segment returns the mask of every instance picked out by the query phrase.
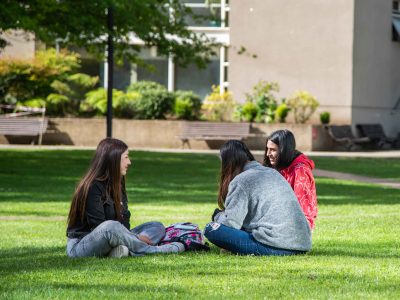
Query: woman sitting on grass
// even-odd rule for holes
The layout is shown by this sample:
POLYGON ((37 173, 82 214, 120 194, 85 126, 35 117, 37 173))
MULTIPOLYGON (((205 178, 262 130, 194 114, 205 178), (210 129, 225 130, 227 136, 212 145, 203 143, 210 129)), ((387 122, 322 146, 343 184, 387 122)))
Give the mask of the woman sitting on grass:
POLYGON ((148 253, 176 253, 184 251, 184 244, 177 242, 155 247, 165 234, 165 228, 160 222, 148 222, 130 230, 130 215, 125 187, 125 175, 131 163, 128 154, 128 146, 122 141, 110 138, 106 138, 99 143, 88 171, 78 185, 72 201, 68 219, 67 238, 67 255, 71 257, 105 256, 118 257, 140 255, 148 253))
POLYGON ((310 228, 293 191, 288 183, 278 172, 273 169, 265 167, 256 161, 244 143, 236 140, 232 140, 225 143, 220 149, 221 161, 221 172, 218 201, 219 207, 224 210, 216 209, 212 218, 213 222, 209 223, 205 229, 205 235, 208 240, 219 247, 237 254, 246 255, 292 255, 306 252, 311 249, 311 235, 310 228))
POLYGON ((291 186, 310 225, 311 229, 315 229, 315 219, 317 216, 317 200, 315 182, 312 172, 314 168, 314 162, 305 155, 296 150, 296 144, 294 136, 292 132, 288 130, 279 130, 274 132, 267 138, 266 147, 264 158, 264 166, 271 167, 279 171, 284 178, 288 181, 291 186))

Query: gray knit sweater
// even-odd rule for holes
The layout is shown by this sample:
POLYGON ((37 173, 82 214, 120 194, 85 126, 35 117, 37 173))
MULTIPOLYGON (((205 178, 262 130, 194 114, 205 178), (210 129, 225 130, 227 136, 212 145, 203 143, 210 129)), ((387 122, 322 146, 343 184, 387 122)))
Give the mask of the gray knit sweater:
POLYGON ((217 222, 230 227, 244 230, 251 233, 256 240, 263 244, 283 249, 306 251, 311 250, 311 232, 307 221, 292 189, 287 181, 276 171, 270 168, 264 167, 259 163, 255 161, 251 161, 246 164, 243 172, 236 176, 230 183, 227 196, 225 202, 225 210, 217 215, 214 220, 217 222))

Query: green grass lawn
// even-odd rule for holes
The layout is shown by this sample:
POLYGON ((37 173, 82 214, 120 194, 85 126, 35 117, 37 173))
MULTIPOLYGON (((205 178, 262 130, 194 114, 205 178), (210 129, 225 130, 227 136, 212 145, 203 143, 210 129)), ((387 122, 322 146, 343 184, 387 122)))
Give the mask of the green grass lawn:
POLYGON ((386 158, 376 159, 366 158, 344 157, 340 157, 333 159, 329 157, 313 157, 316 167, 320 169, 340 172, 351 173, 364 176, 380 178, 391 179, 398 181, 400 181, 400 159, 396 158, 386 158))
MULTIPOLYGON (((196 299, 225 298, 258 299, 282 298, 309 299, 400 298, 400 190, 354 182, 317 178, 319 213, 313 238, 313 250, 307 255, 288 257, 244 257, 222 254, 213 246, 211 253, 185 253, 181 255, 161 255, 119 259, 100 259, 96 258, 70 259, 65 256, 65 239, 66 217, 74 187, 88 165, 93 151, 23 151, 0 150, 0 298, 52 298, 118 299, 123 298, 192 298, 196 299)), ((216 205, 217 181, 220 160, 214 155, 132 152, 131 156, 133 164, 128 174, 127 187, 133 226, 151 220, 158 220, 166 224, 178 221, 193 221, 204 227, 216 205)), ((317 167, 329 170, 338 170, 340 163, 347 172, 361 170, 362 174, 379 177, 389 174, 390 178, 399 178, 400 159, 347 160, 330 158, 317 158, 317 167), (384 166, 381 174, 377 166, 384 166)))

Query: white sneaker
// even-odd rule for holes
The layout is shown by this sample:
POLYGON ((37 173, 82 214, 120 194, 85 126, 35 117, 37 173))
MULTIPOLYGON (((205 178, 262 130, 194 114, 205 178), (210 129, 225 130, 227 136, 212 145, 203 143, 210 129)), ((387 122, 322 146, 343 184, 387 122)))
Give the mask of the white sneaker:
POLYGON ((226 254, 227 255, 232 254, 232 252, 228 250, 221 248, 220 249, 220 254, 226 254))
POLYGON ((158 253, 177 253, 184 252, 185 250, 183 243, 177 242, 171 242, 173 243, 166 244, 159 246, 158 247, 158 253))
POLYGON ((109 252, 108 257, 118 258, 125 257, 129 256, 129 250, 126 246, 122 245, 120 245, 114 248, 109 252))

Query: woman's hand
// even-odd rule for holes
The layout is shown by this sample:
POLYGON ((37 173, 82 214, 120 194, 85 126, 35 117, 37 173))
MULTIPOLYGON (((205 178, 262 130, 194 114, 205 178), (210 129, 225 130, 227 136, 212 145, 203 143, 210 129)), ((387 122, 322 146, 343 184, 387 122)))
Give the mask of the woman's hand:
POLYGON ((211 220, 214 221, 215 216, 219 213, 223 211, 224 210, 219 210, 221 209, 217 208, 213 211, 215 212, 212 214, 211 220))

